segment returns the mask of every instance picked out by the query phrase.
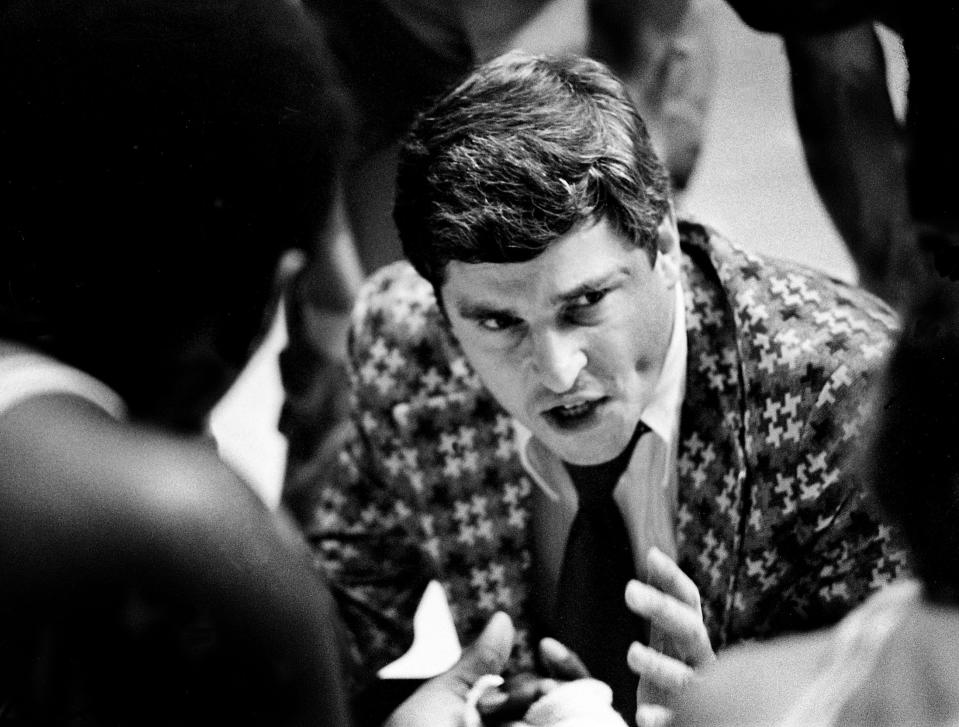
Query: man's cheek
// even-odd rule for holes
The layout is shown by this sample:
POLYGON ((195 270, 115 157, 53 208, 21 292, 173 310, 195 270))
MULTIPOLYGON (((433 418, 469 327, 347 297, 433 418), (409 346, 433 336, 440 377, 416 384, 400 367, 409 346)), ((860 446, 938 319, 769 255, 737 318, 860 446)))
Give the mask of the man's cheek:
POLYGON ((523 404, 525 397, 522 387, 518 382, 510 380, 508 376, 502 375, 509 370, 501 367, 498 372, 493 373, 488 377, 480 377, 486 387, 500 405, 512 416, 522 421, 526 420, 523 404))

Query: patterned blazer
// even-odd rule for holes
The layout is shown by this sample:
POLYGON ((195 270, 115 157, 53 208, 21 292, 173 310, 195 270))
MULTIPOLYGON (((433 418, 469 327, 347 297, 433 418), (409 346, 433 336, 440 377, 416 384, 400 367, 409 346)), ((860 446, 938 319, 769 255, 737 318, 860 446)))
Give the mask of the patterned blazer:
MULTIPOLYGON (((677 531, 678 563, 700 588, 705 622, 715 649, 740 640, 830 624, 901 571, 905 558, 888 528, 880 523, 846 459, 867 417, 869 380, 889 346, 896 322, 889 308, 869 294, 795 264, 769 260, 744 251, 699 224, 681 223, 688 345, 686 394, 681 416, 677 531)), ((394 263, 370 278, 356 307, 351 336, 353 431, 332 473, 315 479, 304 525, 321 567, 334 584, 355 642, 357 663, 373 671, 402 653, 410 644, 413 613, 426 583, 434 577, 444 585, 461 642, 470 643, 495 610, 507 610, 519 628, 516 668, 529 667, 530 511, 531 482, 515 452, 513 420, 492 400, 447 330, 429 285, 405 263, 394 263)))

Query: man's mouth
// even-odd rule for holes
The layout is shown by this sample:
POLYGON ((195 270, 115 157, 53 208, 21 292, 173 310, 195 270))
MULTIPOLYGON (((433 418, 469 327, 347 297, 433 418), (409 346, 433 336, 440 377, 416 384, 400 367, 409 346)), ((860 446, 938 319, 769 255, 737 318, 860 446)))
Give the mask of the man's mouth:
POLYGON ((542 415, 553 427, 564 430, 574 430, 592 424, 597 416, 598 410, 607 400, 603 398, 568 404, 559 405, 543 411, 542 415))

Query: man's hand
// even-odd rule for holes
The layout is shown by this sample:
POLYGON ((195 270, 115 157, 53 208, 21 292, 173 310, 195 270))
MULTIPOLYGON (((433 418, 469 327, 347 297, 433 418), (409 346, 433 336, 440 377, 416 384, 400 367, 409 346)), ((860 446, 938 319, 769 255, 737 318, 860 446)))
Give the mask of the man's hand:
POLYGON ((628 654, 628 664, 640 677, 637 699, 637 722, 640 727, 654 727, 666 723, 672 713, 664 706, 680 694, 694 674, 694 670, 707 664, 715 659, 703 620, 698 589, 691 579, 667 556, 656 548, 651 548, 647 557, 647 583, 631 581, 626 588, 626 602, 629 608, 651 623, 650 646, 633 643, 628 654))
POLYGON ((510 619, 505 613, 499 612, 494 615, 476 641, 464 650, 459 660, 451 669, 427 682, 417 690, 393 712, 385 727, 461 727, 467 694, 476 681, 483 675, 500 673, 508 662, 514 639, 514 628, 510 619))
POLYGON ((553 638, 544 638, 539 645, 541 660, 545 673, 545 677, 529 673, 520 674, 512 678, 497 690, 491 690, 481 697, 477 705, 479 712, 482 716, 484 724, 489 725, 518 723, 526 714, 528 709, 542 697, 554 690, 562 683, 585 679, 589 677, 589 672, 579 657, 572 651, 553 638))

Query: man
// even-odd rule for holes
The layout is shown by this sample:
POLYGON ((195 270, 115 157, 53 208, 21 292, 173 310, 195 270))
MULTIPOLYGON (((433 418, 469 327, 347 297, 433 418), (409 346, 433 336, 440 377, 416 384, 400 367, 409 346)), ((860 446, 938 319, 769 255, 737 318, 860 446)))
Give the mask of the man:
POLYGON ((497 608, 511 614, 520 638, 513 670, 531 669, 534 640, 552 634, 582 656, 592 674, 612 683, 618 708, 631 720, 636 681, 625 662, 640 676, 639 721, 661 717, 656 705, 713 657, 713 650, 740 640, 831 622, 896 574, 902 563, 889 533, 872 515, 842 458, 858 430, 870 372, 888 345, 895 319, 874 297, 803 268, 750 255, 698 224, 676 222, 666 174, 622 85, 599 62, 509 54, 480 67, 416 122, 401 154, 395 217, 410 265, 396 264, 373 276, 357 309, 352 340, 356 435, 342 454, 339 479, 317 489, 308 533, 344 598, 344 612, 370 669, 398 654, 419 596, 430 577, 444 583, 461 639, 471 640, 497 608), (590 529, 581 524, 601 510, 604 526, 590 529), (612 572, 625 550, 628 573, 612 572), (638 622, 622 606, 623 592, 638 622), (594 494, 614 488, 603 503, 594 494))
MULTIPOLYGON (((512 48, 551 53, 586 53, 607 63, 624 79, 645 118, 676 189, 684 188, 698 159, 715 78, 713 0, 368 0, 345 3, 326 0, 307 0, 306 4, 328 23, 330 43, 357 113, 358 134, 346 160, 335 225, 339 232, 316 250, 312 264, 290 292, 286 313, 291 340, 283 355, 283 374, 287 397, 280 427, 289 440, 289 460, 294 470, 314 458, 316 449, 336 446, 342 422, 347 418, 345 352, 350 309, 365 275, 401 257, 400 243, 391 217, 397 161, 402 138, 416 116, 476 65, 512 48)), ((296 477, 286 481, 286 502, 297 507, 296 477)))

